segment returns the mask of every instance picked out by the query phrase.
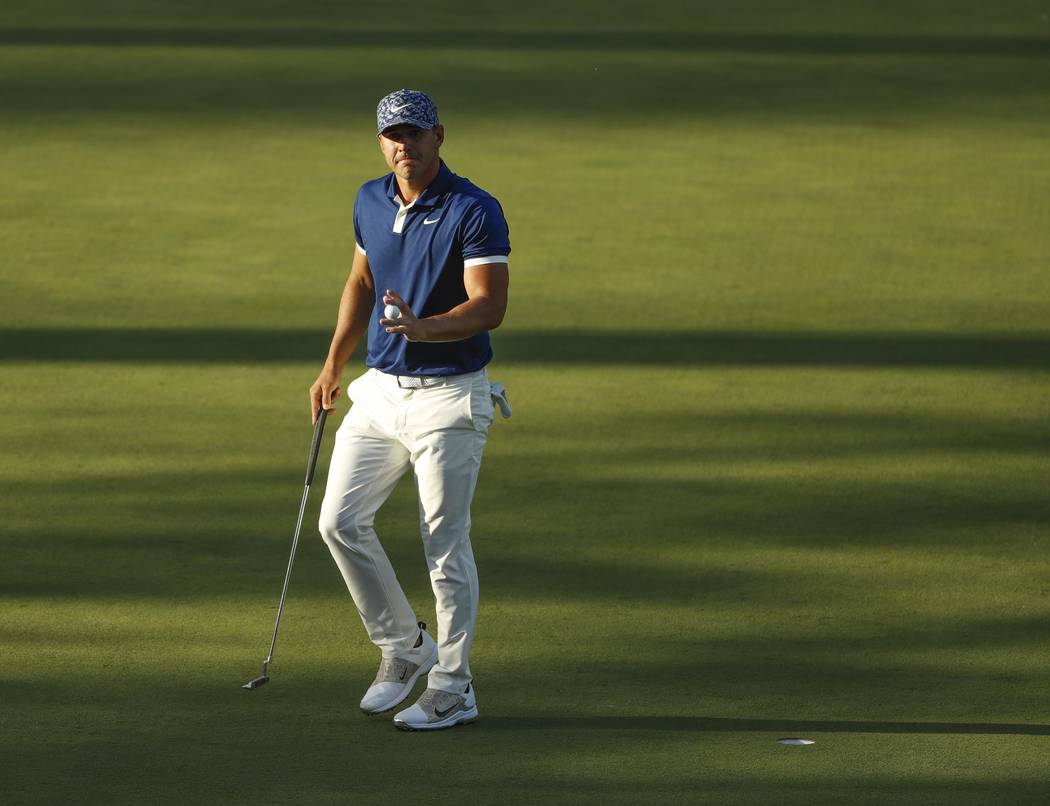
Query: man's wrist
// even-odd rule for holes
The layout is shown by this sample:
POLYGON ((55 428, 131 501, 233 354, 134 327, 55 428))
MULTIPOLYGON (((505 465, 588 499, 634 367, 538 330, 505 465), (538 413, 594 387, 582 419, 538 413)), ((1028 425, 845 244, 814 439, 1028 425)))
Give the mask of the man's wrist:
POLYGON ((419 342, 430 342, 434 340, 434 320, 429 317, 425 319, 417 319, 418 328, 419 342))

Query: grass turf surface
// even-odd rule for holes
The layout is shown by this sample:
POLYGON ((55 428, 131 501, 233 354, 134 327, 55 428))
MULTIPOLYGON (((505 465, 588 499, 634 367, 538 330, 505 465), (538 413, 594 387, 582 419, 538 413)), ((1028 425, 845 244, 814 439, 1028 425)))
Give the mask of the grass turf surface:
MULTIPOLYGON (((0 13, 0 164, 5 326, 0 338, 3 509, 1 762, 11 803, 436 802, 451 789, 468 802, 535 803, 1040 803, 1046 800, 1047 471, 1050 313, 1044 207, 1050 183, 1047 25, 1039 5, 841 4, 702 6, 612 4, 530 19, 511 6, 482 21, 464 5, 425 12, 411 24, 441 26, 410 50, 376 10, 304 12, 287 4, 152 5, 146 11, 102 3, 90 15, 61 2, 0 13), (355 711, 376 662, 330 559, 313 530, 320 490, 311 502, 270 686, 240 692, 266 650, 310 438, 303 395, 323 355, 352 246, 349 218, 355 186, 383 170, 369 136, 374 99, 401 84, 434 91, 449 129, 446 161, 503 200, 513 229, 512 304, 491 374, 510 386, 516 418, 494 424, 474 515, 483 602, 474 658, 482 720, 436 736, 404 735, 355 711), (818 740, 812 748, 782 748, 772 740, 797 733, 818 740)), ((432 609, 407 483, 379 516, 380 533, 422 618, 432 609)))

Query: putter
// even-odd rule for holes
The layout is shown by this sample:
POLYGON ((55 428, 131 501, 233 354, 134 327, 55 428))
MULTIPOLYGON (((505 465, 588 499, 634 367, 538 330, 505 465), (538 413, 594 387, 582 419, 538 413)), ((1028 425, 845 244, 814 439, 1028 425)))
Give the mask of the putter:
POLYGON ((240 686, 249 690, 257 689, 269 681, 268 668, 272 661, 280 623, 288 589, 309 491, 313 478, 327 412, 322 407, 315 424, 305 480, 305 485, 293 538, 290 555, 281 594, 268 656, 263 663, 261 675, 240 686))

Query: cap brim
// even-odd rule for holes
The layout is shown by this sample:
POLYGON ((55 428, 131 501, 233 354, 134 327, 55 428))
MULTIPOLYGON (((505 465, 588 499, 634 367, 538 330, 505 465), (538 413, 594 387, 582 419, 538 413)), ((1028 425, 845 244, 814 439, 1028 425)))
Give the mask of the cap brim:
POLYGON ((433 129, 427 122, 412 118, 404 117, 399 117, 387 123, 378 133, 383 133, 399 125, 410 125, 421 129, 428 130, 433 129))

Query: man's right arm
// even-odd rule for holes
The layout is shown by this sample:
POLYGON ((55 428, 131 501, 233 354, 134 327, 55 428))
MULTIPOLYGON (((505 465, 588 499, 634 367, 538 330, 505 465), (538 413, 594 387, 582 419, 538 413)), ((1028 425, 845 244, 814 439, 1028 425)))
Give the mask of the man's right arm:
POLYGON ((375 302, 374 283, 366 256, 359 249, 355 249, 351 271, 344 288, 340 304, 337 323, 326 361, 318 377, 310 389, 311 417, 315 423, 321 408, 332 410, 335 401, 341 393, 341 375, 343 369, 366 330, 375 302))

